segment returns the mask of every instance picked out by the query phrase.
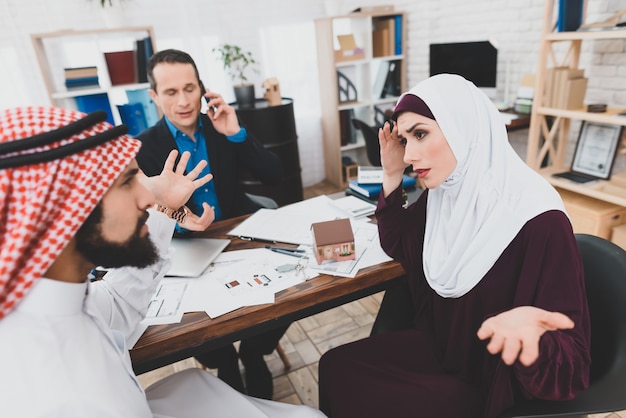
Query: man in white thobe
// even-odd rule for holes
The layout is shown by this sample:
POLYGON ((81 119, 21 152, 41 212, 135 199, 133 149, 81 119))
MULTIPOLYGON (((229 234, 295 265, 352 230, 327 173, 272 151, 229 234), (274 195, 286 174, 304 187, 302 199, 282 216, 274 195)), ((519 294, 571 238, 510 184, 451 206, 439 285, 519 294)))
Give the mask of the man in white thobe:
MULTIPOLYGON (((0 116, 0 412, 4 417, 324 417, 322 413, 312 408, 256 399, 241 394, 211 375, 199 369, 191 369, 171 375, 144 391, 133 372, 125 341, 146 312, 148 303, 169 262, 167 249, 177 220, 188 229, 203 230, 212 222, 214 214, 209 206, 200 217, 171 209, 180 207, 194 190, 209 181, 211 176, 197 178, 203 164, 185 175, 182 169, 174 168, 175 152, 169 158, 161 175, 150 178, 143 176, 134 159, 141 143, 107 124, 99 113, 87 115, 58 108, 31 107, 5 110, 0 116), (92 282, 85 280, 88 274, 97 264, 113 268, 102 281, 92 282)), ((180 167, 185 167, 187 155, 182 155, 180 167)))

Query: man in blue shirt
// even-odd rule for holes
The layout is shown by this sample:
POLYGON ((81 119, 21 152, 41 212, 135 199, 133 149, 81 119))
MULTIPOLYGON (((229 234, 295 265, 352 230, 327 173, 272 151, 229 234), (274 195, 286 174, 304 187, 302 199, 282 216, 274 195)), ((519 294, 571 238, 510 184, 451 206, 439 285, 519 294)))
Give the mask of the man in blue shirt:
MULTIPOLYGON (((277 184, 282 180, 283 172, 281 160, 241 126, 233 107, 227 104, 219 94, 205 90, 193 59, 183 51, 169 49, 155 53, 149 61, 147 70, 150 87, 149 93, 163 114, 163 118, 154 126, 141 133, 136 137, 144 143, 136 159, 141 169, 149 176, 159 173, 171 149, 190 152, 189 170, 201 159, 210 162, 200 176, 211 173, 214 179, 204 187, 195 191, 187 205, 193 213, 199 214, 207 210, 214 210, 216 221, 254 212, 260 207, 243 192, 239 177, 241 169, 246 169, 265 184, 277 184), (206 114, 201 113, 202 97, 206 98, 208 110, 206 114)), ((263 358, 263 354, 270 354, 276 347, 287 326, 241 341, 239 355, 246 370, 246 389, 248 394, 262 398, 271 399, 273 390, 271 374, 263 358)), ((239 371, 236 349, 232 345, 195 356, 201 363, 210 368, 218 368, 218 377, 244 393, 243 383, 239 371)))

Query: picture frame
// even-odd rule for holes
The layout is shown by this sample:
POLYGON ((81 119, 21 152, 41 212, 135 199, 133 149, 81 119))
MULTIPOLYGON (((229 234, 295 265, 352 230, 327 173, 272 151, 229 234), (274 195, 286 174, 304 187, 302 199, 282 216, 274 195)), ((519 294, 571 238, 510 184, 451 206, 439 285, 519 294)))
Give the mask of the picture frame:
POLYGON ((602 123, 583 121, 581 127, 573 158, 571 172, 580 173, 595 177, 599 179, 609 179, 618 150, 624 126, 602 123))

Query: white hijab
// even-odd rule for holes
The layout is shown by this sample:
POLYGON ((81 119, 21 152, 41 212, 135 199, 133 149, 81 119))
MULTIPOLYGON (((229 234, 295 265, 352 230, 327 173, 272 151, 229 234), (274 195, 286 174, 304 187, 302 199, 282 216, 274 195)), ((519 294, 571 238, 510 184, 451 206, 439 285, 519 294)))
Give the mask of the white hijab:
POLYGON ((429 107, 458 162, 455 170, 440 186, 429 191, 427 206, 423 255, 425 276, 430 286, 442 297, 455 298, 465 295, 484 277, 526 222, 540 214, 553 209, 564 211, 561 198, 550 184, 521 160, 509 144, 505 125, 499 113, 488 97, 470 82, 459 76, 442 73, 421 82, 407 93, 420 97, 429 107))

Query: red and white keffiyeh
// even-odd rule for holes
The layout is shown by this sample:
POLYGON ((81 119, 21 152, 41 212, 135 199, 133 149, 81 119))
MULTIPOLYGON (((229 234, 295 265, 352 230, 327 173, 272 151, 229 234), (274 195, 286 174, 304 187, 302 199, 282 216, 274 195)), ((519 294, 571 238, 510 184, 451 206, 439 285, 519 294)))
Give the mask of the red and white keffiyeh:
MULTIPOLYGON (((44 274, 74 235, 114 181, 136 155, 140 147, 140 142, 130 137, 123 135, 95 147, 51 161, 12 168, 0 169, 0 319, 4 317, 24 296, 34 281, 44 274)), ((0 115, 0 143, 15 141, 60 128, 84 117, 83 113, 63 109, 46 107, 25 107, 5 110, 0 115)), ((100 122, 77 134, 37 148, 19 152, 15 154, 39 152, 80 141, 113 128, 109 123, 100 122)))

